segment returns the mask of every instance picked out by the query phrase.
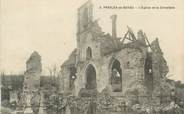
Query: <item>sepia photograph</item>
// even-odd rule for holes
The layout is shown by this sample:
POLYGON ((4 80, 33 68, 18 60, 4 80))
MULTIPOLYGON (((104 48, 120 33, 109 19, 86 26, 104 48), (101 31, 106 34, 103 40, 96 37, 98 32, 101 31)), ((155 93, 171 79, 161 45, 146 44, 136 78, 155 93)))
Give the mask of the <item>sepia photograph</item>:
POLYGON ((184 114, 184 31, 184 1, 180 0, 77 0, 12 0, 0 0, 0 23, 0 65, 1 87, 1 114, 184 114))

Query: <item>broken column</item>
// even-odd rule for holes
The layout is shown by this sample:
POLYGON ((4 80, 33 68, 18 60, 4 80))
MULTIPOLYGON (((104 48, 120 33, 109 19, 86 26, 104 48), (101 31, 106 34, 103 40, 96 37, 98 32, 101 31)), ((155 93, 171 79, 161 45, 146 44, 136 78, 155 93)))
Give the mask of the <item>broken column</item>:
POLYGON ((116 31, 116 25, 117 15, 113 15, 111 16, 112 22, 112 36, 114 45, 116 49, 118 48, 117 41, 115 38, 117 38, 116 31))
POLYGON ((25 100, 26 108, 24 112, 24 114, 32 114, 36 111, 35 110, 37 111, 39 109, 34 109, 30 108, 33 106, 31 104, 37 105, 40 103, 36 102, 36 103, 33 101, 39 101, 39 96, 40 94, 39 95, 40 83, 40 79, 42 68, 41 61, 41 57, 38 53, 38 52, 34 51, 36 52, 33 52, 28 60, 27 59, 26 66, 26 70, 24 76, 23 91, 24 97, 25 95, 25 100), (38 99, 35 100, 34 98, 38 98, 38 99))
POLYGON ((116 34, 116 25, 117 15, 113 15, 111 16, 112 22, 112 38, 116 38, 117 37, 116 34))

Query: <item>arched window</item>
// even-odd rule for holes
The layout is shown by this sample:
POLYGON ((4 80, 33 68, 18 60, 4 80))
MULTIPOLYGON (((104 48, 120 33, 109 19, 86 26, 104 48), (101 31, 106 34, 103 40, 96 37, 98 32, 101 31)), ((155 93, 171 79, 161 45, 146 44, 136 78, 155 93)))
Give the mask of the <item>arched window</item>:
POLYGON ((88 47, 86 51, 86 60, 88 60, 92 58, 92 51, 90 47, 88 47))
POLYGON ((119 61, 115 59, 112 64, 111 73, 111 81, 112 91, 115 92, 121 92, 122 90, 122 71, 121 66, 119 61))

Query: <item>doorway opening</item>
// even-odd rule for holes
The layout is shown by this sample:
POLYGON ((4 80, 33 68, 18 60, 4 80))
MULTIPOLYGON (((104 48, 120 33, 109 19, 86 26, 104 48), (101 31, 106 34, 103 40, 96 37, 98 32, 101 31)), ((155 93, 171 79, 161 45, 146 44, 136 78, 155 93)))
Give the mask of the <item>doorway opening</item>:
POLYGON ((96 89, 97 85, 96 80, 96 71, 94 67, 92 67, 94 66, 90 64, 90 66, 89 64, 86 70, 86 89, 96 89))

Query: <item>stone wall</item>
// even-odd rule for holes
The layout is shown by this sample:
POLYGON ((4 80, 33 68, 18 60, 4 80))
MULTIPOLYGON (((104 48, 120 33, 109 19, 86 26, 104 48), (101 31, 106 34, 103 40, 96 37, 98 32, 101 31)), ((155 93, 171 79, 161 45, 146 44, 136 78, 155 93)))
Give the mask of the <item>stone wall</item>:
MULTIPOLYGON (((23 90, 23 94, 21 98, 22 100, 20 101, 22 101, 24 106, 26 107, 24 111, 24 113, 31 113, 35 112, 34 113, 38 112, 39 107, 38 109, 40 98, 40 79, 42 68, 41 60, 41 56, 36 52, 37 51, 33 52, 28 60, 27 59, 26 66, 26 70, 24 75, 23 90)), ((22 104, 21 102, 20 102, 19 103, 21 106, 22 104)))
POLYGON ((85 61, 86 59, 86 54, 88 46, 90 49, 91 47, 92 53, 92 58, 93 58, 97 59, 101 57, 100 48, 100 43, 97 41, 95 39, 92 35, 92 33, 88 32, 84 33, 80 35, 80 40, 79 44, 80 42, 80 47, 78 48, 79 54, 80 58, 79 56, 79 61, 85 61))
POLYGON ((26 70, 24 76, 23 91, 27 91, 38 90, 40 86, 40 79, 42 68, 41 61, 41 57, 37 52, 33 52, 28 60, 27 59, 26 66, 26 70))
POLYGON ((84 61, 84 62, 79 64, 77 70, 77 78, 75 84, 76 88, 76 96, 81 88, 85 88, 86 82, 86 76, 85 72, 88 65, 93 65, 96 71, 96 75, 97 87, 98 92, 102 92, 102 90, 106 88, 110 88, 111 67, 114 60, 118 60, 120 62, 122 70, 122 87, 123 91, 120 93, 114 93, 114 95, 126 95, 124 94, 128 91, 130 91, 133 89, 141 89, 142 85, 143 87, 144 73, 144 62, 145 56, 140 50, 136 49, 128 48, 126 48, 119 51, 103 57, 100 59, 93 58, 90 60, 84 61), (127 65, 128 63, 128 67, 127 65))
POLYGON ((70 78, 69 80, 70 71, 69 67, 62 67, 62 68, 59 79, 60 81, 59 87, 60 86, 59 88, 60 92, 65 92, 70 90, 69 85, 70 78))

